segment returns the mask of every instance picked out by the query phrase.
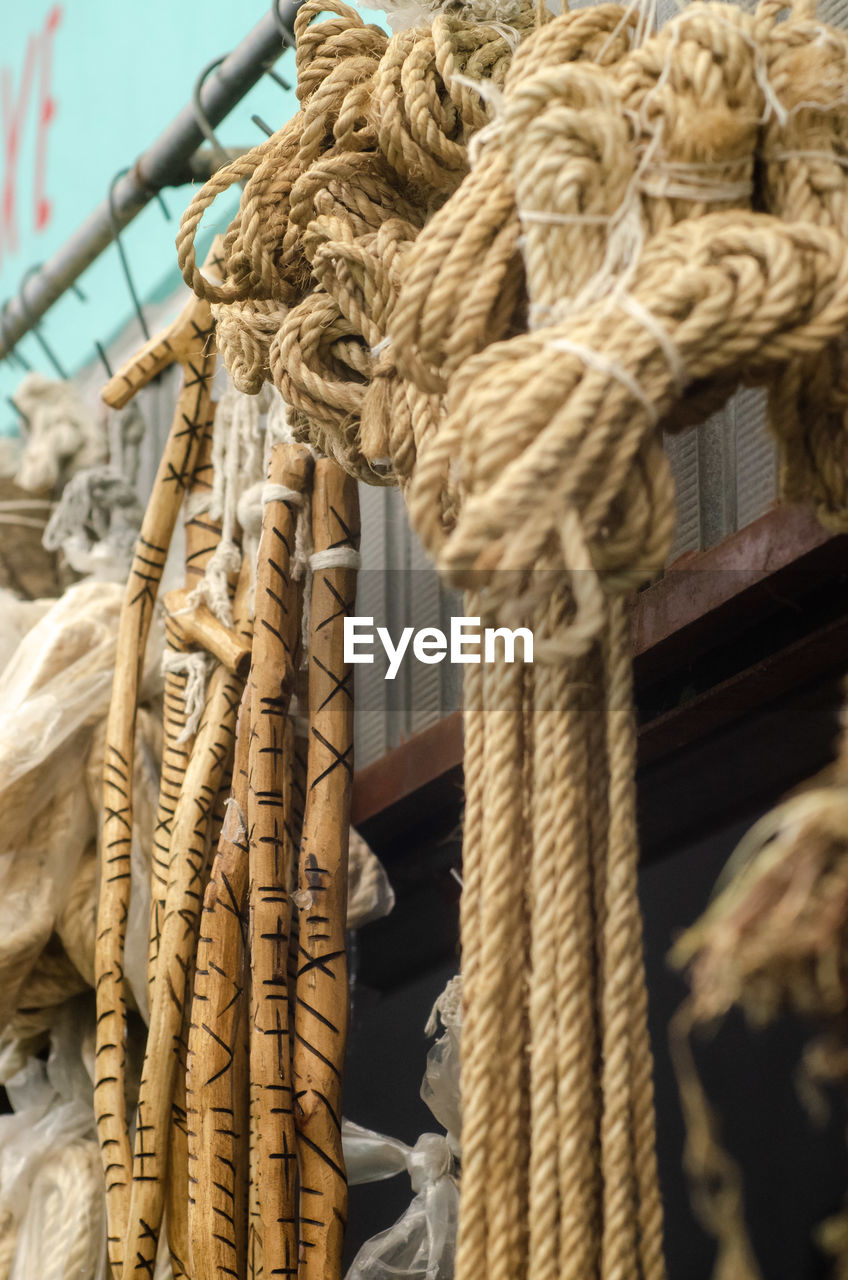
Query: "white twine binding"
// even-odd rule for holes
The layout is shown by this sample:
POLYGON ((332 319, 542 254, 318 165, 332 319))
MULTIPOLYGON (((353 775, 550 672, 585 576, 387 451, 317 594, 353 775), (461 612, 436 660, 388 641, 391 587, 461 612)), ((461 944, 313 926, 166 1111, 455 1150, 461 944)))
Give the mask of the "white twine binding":
POLYGON ((782 162, 792 159, 820 160, 824 162, 831 162, 844 168, 848 168, 848 157, 840 155, 834 152, 821 149, 788 149, 765 153, 763 158, 767 163, 776 162, 782 162))
POLYGON ((352 548, 346 547, 340 547, 323 550, 312 554, 309 560, 310 569, 314 572, 334 568, 357 570, 361 568, 361 557, 359 552, 352 548))
POLYGON ((266 482, 262 488, 261 497, 263 506, 275 502, 284 502, 290 505, 298 507, 303 504, 303 493, 284 485, 266 482))
POLYGON ((170 673, 185 675, 186 679, 182 694, 185 707, 186 723, 176 740, 177 745, 181 745, 191 740, 196 734, 205 707, 207 683, 214 661, 211 656, 201 651, 182 651, 166 648, 163 653, 162 672, 165 676, 170 673))
POLYGON ((273 444, 292 441, 284 403, 276 390, 266 386, 259 395, 252 396, 239 392, 231 383, 222 396, 215 414, 212 443, 213 486, 208 494, 190 495, 185 510, 186 519, 192 519, 207 510, 213 520, 221 520, 221 540, 211 558, 201 581, 189 597, 188 609, 203 601, 225 626, 232 627, 233 622, 229 583, 232 576, 239 572, 244 556, 251 566, 254 588, 261 523, 265 476, 273 444), (241 526, 244 546, 240 549, 235 539, 237 524, 241 526))
POLYGON ((358 570, 361 566, 361 558, 359 552, 349 547, 337 547, 309 554, 307 561, 308 573, 303 596, 302 625, 302 652, 304 656, 308 653, 308 646, 312 589, 312 577, 315 572, 335 568, 358 570))
POLYGON ((32 499, 12 500, 0 501, 0 523, 37 529, 43 531, 48 520, 50 509, 52 505, 49 500, 32 499), (42 518, 33 515, 19 514, 28 511, 34 512, 41 509, 44 513, 42 518))
POLYGON ((657 408, 635 378, 617 361, 611 360, 596 350, 565 338, 558 338, 546 343, 548 349, 572 354, 578 357, 586 366, 611 377, 622 384, 644 407, 653 425, 658 421, 657 408))
POLYGON ((665 357, 673 378, 677 395, 682 396, 688 384, 685 366, 677 346, 657 317, 632 295, 626 294, 615 299, 617 307, 627 313, 645 328, 657 342, 665 357))

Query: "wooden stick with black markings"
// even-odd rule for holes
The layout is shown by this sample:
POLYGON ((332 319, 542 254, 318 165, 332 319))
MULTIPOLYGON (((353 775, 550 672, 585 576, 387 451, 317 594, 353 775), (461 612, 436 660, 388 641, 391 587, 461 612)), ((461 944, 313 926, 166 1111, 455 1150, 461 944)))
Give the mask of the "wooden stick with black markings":
MULTIPOLYGON (((197 928, 205 885, 209 824, 234 741, 237 710, 242 693, 242 681, 238 675, 219 665, 210 678, 206 705, 184 780, 174 820, 167 895, 161 930, 159 965, 150 1008, 150 1021, 138 1100, 131 1197, 125 1251, 124 1280, 147 1273, 154 1263, 162 1219, 168 1166, 169 1133, 190 962, 195 950, 197 928)), ((235 630, 245 626, 251 567, 243 563, 234 605, 235 630)))
MULTIPOLYGON (((145 650, 162 572, 183 496, 193 474, 206 425, 215 357, 211 311, 205 302, 194 301, 184 318, 179 357, 185 372, 171 430, 159 467, 132 562, 120 621, 116 657, 116 676, 108 719, 104 766, 103 849, 96 952, 97 1034, 95 1081, 95 1109, 106 1182, 109 1259, 116 1280, 121 1280, 124 1263, 123 1249, 129 1213, 132 1163, 125 1100, 126 1048, 126 1008, 123 961, 130 892, 133 764, 137 699, 145 650)), ((112 382, 124 380, 132 393, 143 380, 131 363, 112 382)))
POLYGON ((246 988, 246 946, 248 863, 247 817, 250 687, 243 694, 238 720, 232 794, 205 894, 199 933, 189 1036, 187 1098, 190 1192, 187 1206, 192 1280, 218 1280, 225 1275, 240 1280, 246 1275, 248 1167, 248 1040, 249 994, 246 988))
POLYGON ((310 611, 309 662, 309 745, 306 807, 299 860, 299 890, 308 904, 299 908, 299 961, 296 985, 295 1036, 293 1059, 301 1182, 301 1280, 339 1280, 347 1205, 347 1189, 341 1138, 341 1089, 348 1020, 348 981, 345 945, 348 840, 353 764, 353 671, 343 661, 343 622, 354 606, 359 528, 357 483, 330 460, 316 462, 313 498, 313 579, 310 611))
POLYGON ((250 1089, 254 1178, 258 1184, 263 1271, 265 1278, 298 1276, 297 1146, 293 1110, 291 1066, 291 1027, 287 973, 291 908, 290 892, 293 861, 290 778, 294 763, 293 732, 287 713, 295 681, 299 626, 299 593, 291 571, 298 514, 313 466, 310 450, 305 445, 279 444, 272 451, 258 560, 251 679, 252 696, 248 807, 250 858, 249 944, 251 967, 250 1089))
MULTIPOLYGON (((184 694, 187 678, 184 672, 166 670, 164 680, 163 719, 163 750, 160 774, 160 786, 153 840, 151 867, 151 901, 148 946, 148 987, 152 990, 158 960, 160 931, 167 887, 171 834, 175 811, 191 750, 191 740, 179 741, 185 729, 186 717, 184 694)), ((187 587, 196 585, 220 539, 220 524, 212 525, 208 518, 198 517, 185 519, 185 578, 187 587)), ((188 495, 210 491, 211 449, 211 417, 203 438, 188 495)), ((171 651, 183 651, 187 648, 180 619, 169 614, 165 618, 166 644, 171 651)))

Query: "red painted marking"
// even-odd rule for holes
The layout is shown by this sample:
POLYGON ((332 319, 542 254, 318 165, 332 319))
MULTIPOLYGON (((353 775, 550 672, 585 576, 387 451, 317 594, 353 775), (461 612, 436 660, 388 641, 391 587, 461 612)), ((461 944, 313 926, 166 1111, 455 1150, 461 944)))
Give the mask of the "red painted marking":
POLYGON ((52 204, 47 195, 47 164, 49 131, 57 116, 57 104, 52 94, 54 37, 63 17, 62 5, 56 4, 48 12, 42 32, 29 36, 19 78, 12 67, 0 67, 0 122, 2 126, 2 194, 0 198, 0 264, 4 255, 16 254, 20 248, 19 207, 19 174, 22 140, 25 136, 27 121, 31 119, 34 126, 32 159, 33 173, 32 209, 33 225, 36 231, 44 231, 52 215, 52 204), (36 73, 38 77, 38 99, 33 103, 36 73))
POLYGON ((0 263, 4 254, 15 254, 19 247, 19 232, 17 218, 17 184, 21 136, 31 97, 35 68, 38 54, 39 36, 29 36, 17 94, 14 89, 14 78, 12 70, 6 67, 0 68, 0 116, 2 120, 2 146, 3 168, 2 193, 2 222, 0 226, 0 263))
POLYGON ((52 211, 52 205, 46 194, 48 132, 57 112, 56 103, 51 93, 53 64, 53 40, 62 16, 61 6, 55 5, 48 14, 44 30, 40 39, 41 51, 39 84, 40 92, 40 104, 35 146, 34 181, 33 193, 34 201, 34 223, 37 231, 43 230, 49 222, 52 211))

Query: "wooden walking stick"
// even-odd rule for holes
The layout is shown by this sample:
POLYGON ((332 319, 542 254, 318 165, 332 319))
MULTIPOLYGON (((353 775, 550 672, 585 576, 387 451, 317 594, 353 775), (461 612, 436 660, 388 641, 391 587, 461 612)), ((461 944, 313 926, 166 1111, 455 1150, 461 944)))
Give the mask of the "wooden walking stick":
POLYGON ((301 1181, 301 1280, 333 1280, 341 1275, 341 1255, 347 1206, 347 1189, 341 1138, 341 1088, 348 1019, 348 984, 345 942, 348 837, 353 766, 353 709, 352 672, 343 662, 343 622, 354 603, 359 523, 357 483, 330 460, 316 462, 313 501, 313 583, 310 609, 309 664, 309 750, 306 809, 299 861, 299 890, 310 904, 300 909, 293 1063, 301 1181))
MULTIPOLYGON (((124 1088, 126 1067, 126 1008, 123 967, 124 942, 129 904, 132 821, 132 781, 137 697, 145 650, 162 571, 185 489, 193 474, 208 416, 209 398, 215 360, 212 317, 208 305, 195 299, 184 313, 177 356, 184 369, 184 378, 169 437, 162 456, 130 570, 119 630, 116 656, 116 677, 107 725, 104 770, 103 850, 96 955, 97 1029, 95 1108, 106 1183, 109 1257, 115 1280, 120 1280, 124 1262, 123 1247, 129 1213, 131 1160, 124 1088)), ((103 395, 109 404, 123 404, 145 379, 132 360, 110 383, 103 395)))
POLYGON ((297 1190, 297 1145, 293 1112, 288 962, 294 846, 292 842, 290 778, 294 762, 293 737, 288 708, 295 681, 299 631, 298 588, 291 575, 298 510, 312 471, 312 455, 305 445, 278 444, 271 456, 258 561, 251 679, 251 724, 248 807, 250 874, 249 944, 251 965, 250 1091, 251 1095, 251 1134, 255 1155, 253 1175, 258 1186, 264 1276, 296 1276, 298 1267, 297 1190))
MULTIPOLYGON (((210 654, 241 677, 245 677, 250 655, 249 647, 222 626, 203 604, 189 610, 190 589, 197 585, 220 540, 220 523, 203 514, 189 515, 185 522, 185 590, 171 592, 164 600, 167 611, 166 632, 169 649, 179 655, 210 654)), ((186 673, 168 669, 166 674, 165 697, 165 737, 154 853, 148 957, 149 997, 156 981, 160 936, 171 872, 171 833, 194 738, 178 741, 186 736, 176 726, 186 726, 186 673)), ((168 1228, 167 1235, 174 1280, 185 1276, 189 1255, 189 1226, 188 1222, 189 1168, 186 1074, 190 1012, 187 1005, 177 1051, 177 1071, 171 1110, 166 1198, 168 1228)), ((188 502, 211 492, 211 421, 188 494, 188 502)), ((213 835, 210 818, 209 848, 217 847, 217 830, 213 835)), ((226 769, 226 788, 229 795, 230 772, 226 769)), ((193 964, 188 986, 193 985, 193 964)))
MULTIPOLYGON (((236 716, 242 690, 241 676, 220 665, 210 679, 206 706, 184 781, 174 820, 166 904, 162 922, 158 971, 150 1009, 150 1022, 138 1101, 132 1184, 125 1252, 125 1277, 147 1271, 154 1264, 163 1211, 168 1163, 168 1141, 190 964, 194 953, 206 871, 209 822, 234 742, 236 716)), ((245 627, 251 567, 244 561, 233 607, 237 631, 245 627)))
MULTIPOLYGON (((305 806, 308 763, 308 722, 304 714, 308 708, 308 697, 305 692, 299 700, 299 715, 292 719, 292 749, 293 759, 290 774, 291 820, 291 837, 293 848, 299 851, 302 835, 305 806)), ((288 963, 288 979, 290 1008, 294 1010, 296 1003, 296 989, 299 954, 299 912, 295 909, 291 914, 288 963)), ((293 869, 293 887, 297 886, 298 868, 297 862, 293 869)), ((302 677, 307 674, 302 671, 298 674, 302 677)))
MULTIPOLYGON (((192 741, 179 741, 186 724, 185 691, 188 676, 170 669, 166 674, 164 698, 165 713, 163 758, 154 842, 148 951, 148 985, 150 998, 156 980, 162 918, 164 914, 171 859, 171 841, 174 818, 191 750, 192 741)), ((203 602, 190 607, 190 591, 184 589, 171 591, 163 598, 166 609, 166 640, 170 651, 187 656, 194 652, 210 655, 242 680, 246 678, 250 663, 250 647, 245 638, 223 626, 203 602)), ((187 545, 191 545, 189 538, 190 521, 186 527, 187 545)), ((214 544, 205 559, 205 565, 214 550, 214 544)))
POLYGON ((222 1275, 242 1280, 246 1273, 248 1169, 248 1027, 249 1003, 245 982, 248 867, 247 817, 248 793, 248 747, 250 735, 250 688, 243 695, 238 720, 231 800, 206 889, 199 933, 189 1033, 186 1092, 187 1102, 189 1174, 188 1219, 190 1270, 194 1280, 219 1280, 222 1275))
MULTIPOLYGON (((169 667, 165 670, 163 708, 163 752, 160 773, 160 786, 153 840, 151 868, 151 899, 148 947, 148 986, 152 989, 158 959, 160 931, 168 878, 172 824, 191 748, 191 740, 185 739, 187 672, 169 667)), ((203 517, 185 519, 185 579, 187 587, 196 585, 220 539, 220 526, 203 517)), ((211 451, 211 418, 203 440, 188 494, 194 495, 210 491, 211 451)), ((165 623, 167 650, 172 653, 188 653, 188 643, 180 618, 168 612, 165 623)))

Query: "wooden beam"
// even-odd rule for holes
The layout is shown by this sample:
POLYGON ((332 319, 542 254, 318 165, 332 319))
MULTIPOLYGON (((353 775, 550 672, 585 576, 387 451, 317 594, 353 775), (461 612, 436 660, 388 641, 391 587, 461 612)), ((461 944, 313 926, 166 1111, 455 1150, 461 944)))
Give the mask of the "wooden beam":
MULTIPOLYGON (((792 603, 801 609, 803 600, 848 567, 848 536, 828 534, 807 507, 777 507, 707 551, 686 555, 670 566, 663 578, 638 594, 634 604, 633 631, 637 689, 678 669, 686 668, 714 647, 792 603)), ((781 661, 768 657, 641 726, 639 753, 652 762, 790 689, 794 681, 809 680, 838 667, 845 652, 842 623, 833 623, 788 646, 781 661)), ((352 823, 393 829, 412 820, 419 809, 414 797, 426 794, 428 809, 443 790, 456 791, 462 763, 462 714, 455 711, 355 774, 352 823)))

